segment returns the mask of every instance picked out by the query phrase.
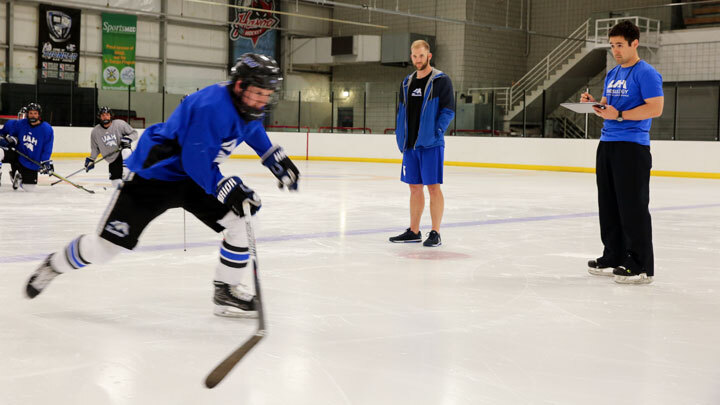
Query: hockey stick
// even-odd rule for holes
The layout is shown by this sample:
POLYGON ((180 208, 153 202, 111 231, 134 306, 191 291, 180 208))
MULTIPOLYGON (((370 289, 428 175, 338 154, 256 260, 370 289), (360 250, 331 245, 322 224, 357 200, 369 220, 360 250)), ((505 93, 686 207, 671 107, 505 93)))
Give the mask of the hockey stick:
MULTIPOLYGON (((82 186, 71 181, 64 177, 53 172, 50 172, 49 175, 54 176, 62 180, 79 189, 81 189, 91 194, 96 193, 92 190, 87 189, 82 186)), ((23 157, 32 163, 36 165, 42 167, 41 163, 34 160, 28 156, 21 152, 16 149, 13 149, 17 154, 23 157)))
MULTIPOLYGON (((107 156, 104 156, 97 160, 93 162, 93 165, 110 157, 115 155, 116 154, 122 150, 118 149, 107 156)), ((77 174, 83 171, 87 171, 86 168, 82 168, 64 177, 68 178, 77 174)), ((63 180, 59 180, 52 183, 51 182, 51 186, 52 186, 61 182, 63 180)))
MULTIPOLYGON (((246 214, 243 218, 245 219, 246 225, 249 253, 253 261, 253 271, 256 294, 256 302, 258 314, 258 328, 255 334, 248 339, 237 349, 217 366, 206 378, 205 382, 206 388, 213 388, 223 380, 226 376, 262 338, 266 336, 265 322, 261 296, 260 282, 258 276, 258 263, 255 238, 251 223, 251 216, 246 214)), ((250 213, 249 203, 245 202, 242 207, 245 213, 250 213)))

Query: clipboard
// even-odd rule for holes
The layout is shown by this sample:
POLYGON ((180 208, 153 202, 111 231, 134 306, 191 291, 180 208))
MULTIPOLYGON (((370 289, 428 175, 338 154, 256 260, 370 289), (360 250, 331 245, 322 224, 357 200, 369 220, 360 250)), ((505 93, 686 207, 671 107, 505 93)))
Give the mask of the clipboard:
POLYGON ((577 113, 591 114, 595 113, 593 106, 597 106, 604 110, 605 106, 600 104, 596 102, 579 102, 577 103, 561 103, 560 105, 577 113))

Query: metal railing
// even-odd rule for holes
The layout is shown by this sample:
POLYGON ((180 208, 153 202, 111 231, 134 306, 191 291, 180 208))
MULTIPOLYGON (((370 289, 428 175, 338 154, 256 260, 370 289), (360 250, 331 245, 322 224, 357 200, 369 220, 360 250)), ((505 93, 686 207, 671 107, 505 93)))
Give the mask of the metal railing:
POLYGON ((590 19, 587 19, 541 61, 510 87, 509 94, 508 107, 506 111, 510 111, 514 107, 522 101, 525 93, 529 93, 537 88, 574 55, 586 46, 590 27, 590 19))
POLYGON ((610 29, 620 22, 627 20, 632 22, 640 29, 640 42, 642 46, 651 47, 659 47, 660 43, 660 38, 661 22, 660 20, 637 16, 620 17, 601 19, 595 20, 594 36, 588 39, 597 46, 609 46, 607 39, 610 29))

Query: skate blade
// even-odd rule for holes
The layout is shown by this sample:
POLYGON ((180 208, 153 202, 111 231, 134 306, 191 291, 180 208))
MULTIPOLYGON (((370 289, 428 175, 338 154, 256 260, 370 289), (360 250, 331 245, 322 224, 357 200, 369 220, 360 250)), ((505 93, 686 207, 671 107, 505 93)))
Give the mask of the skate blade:
POLYGON ((216 305, 213 312, 215 316, 227 317, 231 318, 252 319, 256 319, 258 316, 257 311, 244 311, 230 306, 226 306, 216 305))
POLYGON ((592 268, 588 268, 588 273, 592 275, 601 276, 614 277, 613 270, 613 268, 602 269, 592 268), (608 270, 609 271, 604 271, 604 270, 608 270))
POLYGON ((614 281, 619 284, 651 284, 653 281, 653 277, 643 276, 639 277, 635 276, 619 276, 615 275, 614 281))

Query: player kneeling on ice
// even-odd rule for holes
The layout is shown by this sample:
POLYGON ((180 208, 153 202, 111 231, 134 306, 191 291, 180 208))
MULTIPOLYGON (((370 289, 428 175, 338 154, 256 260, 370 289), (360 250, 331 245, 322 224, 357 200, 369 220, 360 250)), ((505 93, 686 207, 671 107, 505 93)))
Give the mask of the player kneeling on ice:
MULTIPOLYGON (((36 103, 30 103, 25 108, 26 118, 7 123, 0 131, 0 168, 3 162, 11 164, 11 174, 12 186, 13 190, 34 191, 38 180, 38 173, 52 175, 54 168, 51 158, 54 140, 54 131, 50 125, 42 120, 42 107, 36 103)), ((17 118, 23 113, 22 109, 17 118)))
POLYGON ((122 181, 121 179, 127 174, 127 169, 124 162, 132 154, 131 143, 138 140, 138 133, 125 121, 116 119, 112 120, 112 110, 108 107, 101 107, 98 116, 100 123, 94 127, 91 133, 91 156, 85 159, 85 167, 86 173, 94 168, 96 159, 99 154, 103 155, 108 163, 110 177, 113 187, 117 187, 122 181))
POLYGON ((273 93, 279 89, 282 80, 277 63, 269 57, 255 54, 245 54, 239 58, 232 70, 230 82, 210 86, 188 96, 173 113, 167 122, 151 126, 144 133, 126 164, 132 173, 118 188, 98 229, 99 234, 83 235, 73 240, 63 249, 50 255, 33 273, 26 286, 27 297, 33 298, 42 292, 55 277, 65 272, 82 268, 92 263, 104 263, 122 251, 135 248, 141 233, 150 222, 169 208, 182 207, 215 231, 224 233, 214 280, 215 314, 223 316, 252 316, 256 308, 245 221, 242 217, 255 214, 262 204, 256 193, 237 176, 222 176, 218 165, 226 160, 239 143, 245 142, 260 155, 263 162, 288 190, 297 190, 299 171, 279 146, 272 145, 262 125, 261 119, 271 103, 273 93), (248 213, 243 207, 244 203, 249 208, 248 213))

